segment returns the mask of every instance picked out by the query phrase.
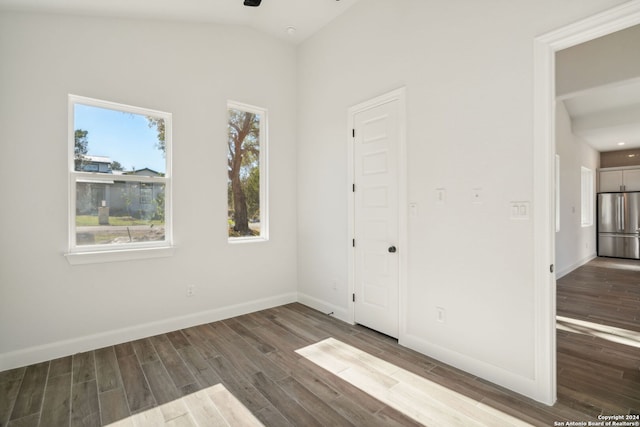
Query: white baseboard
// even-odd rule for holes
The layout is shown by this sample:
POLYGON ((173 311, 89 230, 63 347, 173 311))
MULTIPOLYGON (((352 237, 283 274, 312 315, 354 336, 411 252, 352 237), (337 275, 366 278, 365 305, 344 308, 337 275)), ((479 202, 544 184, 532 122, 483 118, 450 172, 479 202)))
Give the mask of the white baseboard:
POLYGON ((334 305, 302 293, 298 293, 298 302, 302 304, 306 305, 314 309, 322 312, 326 314, 333 313, 332 316, 349 324, 347 309, 340 307, 334 305))
MULTIPOLYGON (((401 333, 399 344, 406 347, 470 373, 529 397, 538 400, 536 394, 539 387, 534 379, 521 376, 497 367, 433 344, 422 339, 405 333, 401 333)), ((324 313, 334 312, 333 316, 349 324, 347 310, 305 294, 298 293, 298 302, 324 313)))
POLYGON ((290 303, 296 302, 297 293, 288 293, 273 297, 261 299, 172 318, 82 337, 41 345, 6 353, 0 355, 0 371, 16 368, 79 353, 122 343, 207 323, 213 322, 290 303))
POLYGON ((597 257, 597 253, 593 253, 571 265, 557 270, 556 275, 556 279, 559 279, 575 270, 576 269, 584 265, 597 257))
POLYGON ((542 396, 537 396, 539 388, 535 379, 522 376, 505 370, 493 365, 477 360, 426 341, 418 337, 406 334, 400 336, 399 344, 423 354, 489 381, 535 400, 542 401, 542 396))
MULTIPOLYGON (((535 379, 522 376, 493 365, 471 358, 467 356, 433 344, 422 339, 405 333, 401 333, 399 344, 412 349, 433 358, 512 390, 523 395, 543 402, 543 397, 537 395, 539 387, 535 379)), ((347 310, 305 294, 298 293, 298 302, 325 313, 333 312, 335 317, 349 323, 347 310)))

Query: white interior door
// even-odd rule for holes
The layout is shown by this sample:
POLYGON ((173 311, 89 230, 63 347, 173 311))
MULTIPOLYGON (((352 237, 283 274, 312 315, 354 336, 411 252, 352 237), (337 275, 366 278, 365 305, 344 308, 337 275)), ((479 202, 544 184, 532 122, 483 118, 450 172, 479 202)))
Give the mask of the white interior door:
POLYGON ((393 100, 383 104, 355 113, 353 117, 354 129, 353 140, 354 166, 354 260, 354 318, 355 322, 397 338, 399 333, 399 252, 403 250, 399 245, 399 151, 400 133, 399 112, 400 100, 393 100))

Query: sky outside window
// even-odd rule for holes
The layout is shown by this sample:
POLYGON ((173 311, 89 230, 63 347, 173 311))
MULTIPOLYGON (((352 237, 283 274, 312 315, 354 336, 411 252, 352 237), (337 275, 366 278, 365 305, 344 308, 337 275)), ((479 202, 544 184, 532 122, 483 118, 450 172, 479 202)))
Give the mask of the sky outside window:
POLYGON ((150 127, 146 116, 79 104, 75 104, 74 111, 74 128, 88 131, 88 155, 109 157, 113 161, 119 162, 125 171, 137 170, 148 168, 162 174, 166 173, 166 162, 162 150, 158 148, 158 136, 155 126, 150 127))

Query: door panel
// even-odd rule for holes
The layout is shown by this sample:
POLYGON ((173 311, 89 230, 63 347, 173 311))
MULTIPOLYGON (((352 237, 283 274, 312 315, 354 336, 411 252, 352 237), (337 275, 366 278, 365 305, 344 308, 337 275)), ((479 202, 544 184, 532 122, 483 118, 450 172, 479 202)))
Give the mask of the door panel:
POLYGON ((599 234, 598 249, 598 256, 640 259, 640 238, 636 235, 623 235, 619 234, 615 235, 611 234, 599 234))
POLYGON ((623 233, 636 233, 640 231, 640 193, 626 193, 625 196, 625 205, 624 203, 626 217, 625 218, 624 229, 623 233))
MULTIPOLYGON (((363 188, 362 207, 365 208, 380 208, 385 209, 389 207, 388 188, 383 186, 379 186, 377 187, 363 188)), ((378 224, 382 224, 384 221, 374 221, 372 225, 378 224)))
POLYGON ((624 187, 625 191, 640 191, 640 169, 632 169, 630 170, 624 170, 623 173, 624 187))
POLYGON ((619 213, 618 209, 619 203, 618 198, 619 194, 614 193, 598 194, 598 231, 602 233, 608 232, 609 233, 614 233, 619 231, 619 213))
POLYGON ((612 171, 600 171, 599 190, 601 192, 616 192, 621 191, 623 183, 622 172, 621 170, 616 170, 612 171))
POLYGON ((388 248, 398 245, 399 231, 399 221, 398 156, 400 136, 399 119, 399 101, 395 100, 357 113, 353 116, 355 129, 354 146, 354 177, 355 183, 354 204, 355 264, 354 268, 355 288, 355 322, 394 337, 398 337, 398 328, 399 259, 397 252, 391 253, 388 248))
POLYGON ((385 151, 376 153, 372 153, 368 154, 363 157, 363 164, 362 169, 364 175, 370 175, 384 173, 388 172, 388 167, 387 163, 388 157, 388 153, 385 149, 385 151))

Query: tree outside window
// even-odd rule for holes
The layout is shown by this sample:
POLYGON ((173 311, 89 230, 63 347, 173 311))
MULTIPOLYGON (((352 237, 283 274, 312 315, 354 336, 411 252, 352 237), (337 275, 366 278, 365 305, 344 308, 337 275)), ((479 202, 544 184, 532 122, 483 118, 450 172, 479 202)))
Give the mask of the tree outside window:
POLYGON ((266 111, 258 108, 236 103, 229 103, 228 110, 228 155, 227 159, 228 167, 228 231, 230 239, 266 238, 266 198, 265 171, 266 163, 265 159, 266 141, 266 111))

